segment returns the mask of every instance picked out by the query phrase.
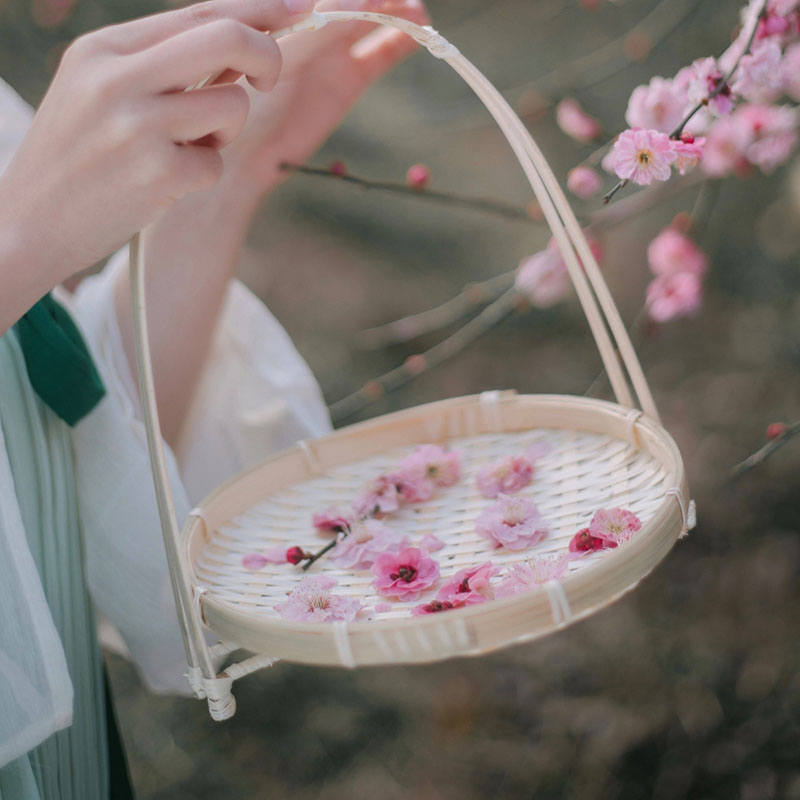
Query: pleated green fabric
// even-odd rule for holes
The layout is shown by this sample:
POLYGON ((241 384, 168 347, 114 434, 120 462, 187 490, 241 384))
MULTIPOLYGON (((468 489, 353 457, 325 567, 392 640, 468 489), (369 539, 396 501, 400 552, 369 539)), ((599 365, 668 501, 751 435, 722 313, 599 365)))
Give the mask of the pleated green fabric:
POLYGON ((85 585, 70 445, 66 423, 45 406, 28 381, 25 360, 16 335, 10 333, 0 337, 0 419, 28 543, 37 566, 51 613, 63 644, 74 691, 73 726, 55 734, 24 757, 0 769, 0 800, 107 800, 109 778, 102 665, 93 612, 85 585))

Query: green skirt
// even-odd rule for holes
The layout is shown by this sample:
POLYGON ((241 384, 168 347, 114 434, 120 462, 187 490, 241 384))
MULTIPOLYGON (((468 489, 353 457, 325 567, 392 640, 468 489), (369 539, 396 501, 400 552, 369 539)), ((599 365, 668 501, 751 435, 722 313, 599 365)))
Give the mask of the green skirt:
POLYGON ((106 722, 106 708, 101 657, 96 634, 95 615, 86 589, 69 438, 67 425, 43 404, 30 386, 21 349, 13 332, 0 337, 0 419, 28 543, 41 579, 47 601, 63 645, 74 691, 73 725, 51 736, 28 754, 0 769, 0 800, 106 800, 109 796, 109 761, 106 722))

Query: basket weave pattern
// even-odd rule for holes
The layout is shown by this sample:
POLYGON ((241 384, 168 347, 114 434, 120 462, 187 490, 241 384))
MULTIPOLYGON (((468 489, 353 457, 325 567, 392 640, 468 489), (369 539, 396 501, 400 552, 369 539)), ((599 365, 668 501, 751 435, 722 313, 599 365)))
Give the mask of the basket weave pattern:
MULTIPOLYGON (((645 524, 660 504, 668 487, 665 468, 653 457, 613 437, 568 430, 534 430, 521 433, 502 433, 454 439, 447 444, 462 455, 462 478, 455 486, 440 490, 432 500, 403 507, 389 518, 386 525, 409 536, 414 547, 425 534, 435 534, 446 546, 433 556, 440 564, 443 579, 459 570, 491 560, 502 567, 536 555, 566 552, 570 540, 577 530, 586 526, 597 508, 618 506, 632 510, 645 524), (498 458, 522 452, 532 445, 548 450, 537 462, 533 483, 519 494, 534 500, 551 532, 545 540, 521 554, 495 547, 475 531, 475 518, 493 502, 482 496, 474 482, 479 468, 498 458)), ((274 605, 285 601, 286 594, 295 588, 301 574, 324 574, 337 580, 336 593, 357 596, 367 607, 386 599, 374 594, 370 570, 352 571, 339 568, 326 555, 306 573, 287 564, 269 564, 255 573, 242 567, 242 556, 277 545, 297 544, 310 552, 317 550, 329 540, 313 531, 310 511, 344 503, 343 499, 355 497, 364 484, 378 475, 389 473, 414 447, 404 447, 333 468, 323 476, 303 481, 272 494, 221 528, 200 554, 195 565, 198 580, 217 598, 249 611, 275 616, 274 605)), ((393 601, 391 611, 371 612, 371 619, 406 617, 411 608, 434 597, 433 588, 415 602, 393 601)), ((599 552, 571 561, 571 572, 607 555, 599 552)))

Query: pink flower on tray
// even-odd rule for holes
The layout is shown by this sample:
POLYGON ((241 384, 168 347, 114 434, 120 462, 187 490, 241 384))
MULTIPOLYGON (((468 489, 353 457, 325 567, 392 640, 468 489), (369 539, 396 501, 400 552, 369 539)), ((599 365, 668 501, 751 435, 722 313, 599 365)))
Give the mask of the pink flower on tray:
POLYGON ((548 535, 549 531, 536 506, 533 502, 523 497, 511 497, 500 493, 497 501, 480 515, 476 521, 476 530, 478 534, 490 540, 498 548, 504 546, 508 549, 518 551, 538 543, 548 535))
POLYGON ((349 534, 340 534, 336 546, 332 552, 331 559, 337 566, 348 569, 367 569, 372 565, 380 554, 392 550, 402 549, 408 545, 408 537, 397 531, 390 528, 377 519, 368 519, 352 523, 349 534))
POLYGON ((669 179, 671 174, 671 165, 677 158, 674 143, 666 134, 653 130, 631 129, 623 132, 619 135, 612 149, 614 170, 619 178, 641 185, 647 185, 656 180, 665 181, 669 179))
POLYGON ((525 564, 515 564, 510 567, 507 575, 495 590, 495 597, 500 598, 512 596, 538 587, 552 580, 557 580, 564 576, 567 570, 570 557, 568 553, 548 554, 536 557, 525 564))
POLYGON ((284 603, 276 605, 275 609, 284 619, 309 622, 353 621, 362 607, 359 599, 335 595, 330 591, 336 584, 335 580, 322 576, 308 576, 303 578, 284 603))
POLYGON ((569 544, 569 552, 581 554, 598 550, 614 548, 618 546, 616 543, 598 537, 592 536, 588 528, 584 528, 576 533, 571 540, 569 544))
POLYGON ((445 601, 433 600, 428 603, 417 606, 411 610, 411 616, 422 616, 452 609, 456 607, 451 602, 445 601))
POLYGON ((447 450, 437 445, 422 445, 402 461, 397 471, 390 478, 396 485, 401 496, 409 502, 419 502, 429 500, 439 488, 453 486, 460 478, 460 452, 447 450))
POLYGON ((477 485, 482 494, 487 498, 494 499, 500 494, 511 494, 516 493, 531 482, 534 470, 534 466, 530 458, 525 455, 512 455, 497 460, 481 468, 477 475, 477 485))
POLYGON ((501 570, 490 561, 476 567, 463 569, 455 573, 442 587, 436 595, 436 600, 442 603, 450 603, 454 607, 483 603, 494 597, 494 591, 490 582, 491 578, 500 574, 501 570))
POLYGON ((428 533, 423 536, 420 541, 420 547, 430 553, 438 551, 445 547, 445 543, 443 541, 433 534, 428 533))
POLYGON ((315 513, 312 518, 312 523, 317 530, 321 533, 330 534, 337 534, 348 530, 353 520, 353 513, 350 511, 345 511, 335 506, 331 506, 323 512, 315 513))
POLYGON ((628 541, 641 527, 641 520, 629 510, 617 508, 608 509, 600 509, 595 513, 589 526, 590 535, 618 545, 628 541))
POLYGON ((389 552, 379 555, 372 566, 372 571, 375 576, 373 584, 379 594, 400 600, 411 601, 418 599, 422 592, 434 585, 438 579, 440 572, 438 563, 419 548, 410 547, 396 552, 389 552))
POLYGON ((357 514, 362 517, 372 516, 378 518, 397 511, 399 507, 400 498, 394 481, 388 476, 380 476, 365 487, 353 502, 353 507, 357 514))

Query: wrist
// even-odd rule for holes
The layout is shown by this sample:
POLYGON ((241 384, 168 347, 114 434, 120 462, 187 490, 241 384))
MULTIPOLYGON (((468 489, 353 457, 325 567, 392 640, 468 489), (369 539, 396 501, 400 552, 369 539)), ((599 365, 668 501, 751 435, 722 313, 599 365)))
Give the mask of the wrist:
POLYGON ((0 292, 0 335, 9 328, 43 296, 67 277, 74 271, 65 266, 63 252, 53 245, 46 225, 36 222, 36 215, 27 212, 24 200, 11 190, 7 182, 0 178, 0 292))

